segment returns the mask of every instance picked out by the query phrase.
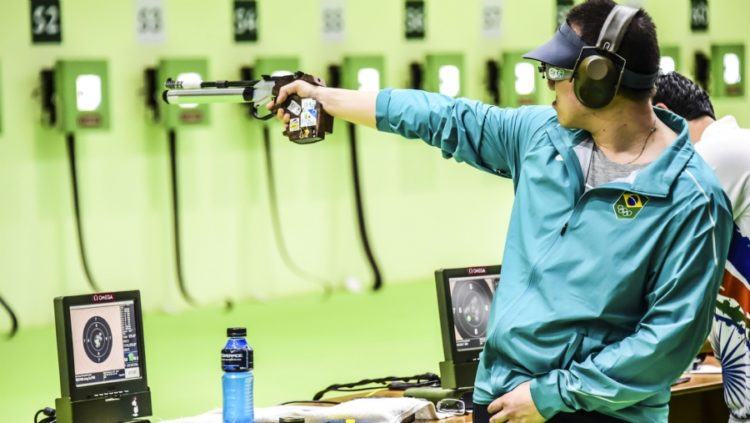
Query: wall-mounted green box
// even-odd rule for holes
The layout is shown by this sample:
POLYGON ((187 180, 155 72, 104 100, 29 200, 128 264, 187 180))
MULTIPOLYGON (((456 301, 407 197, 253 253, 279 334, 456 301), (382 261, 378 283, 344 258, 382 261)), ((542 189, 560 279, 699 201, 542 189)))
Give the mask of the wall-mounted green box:
POLYGON ((680 51, 679 47, 675 46, 661 46, 660 49, 661 58, 660 63, 660 68, 662 72, 667 73, 673 71, 681 72, 682 66, 680 51))
POLYGON ((463 57, 461 54, 431 54, 426 56, 425 71, 425 90, 442 94, 452 97, 456 97, 465 95, 465 83, 463 57))
POLYGON ((516 107, 531 104, 538 104, 543 81, 537 70, 538 62, 523 59, 522 56, 526 51, 517 51, 515 52, 507 52, 502 55, 501 74, 501 105, 507 107, 516 107))
POLYGON ((299 59, 295 57, 264 57, 256 60, 253 70, 255 79, 259 79, 263 75, 273 75, 280 72, 289 73, 293 73, 299 71, 300 63, 299 59))
MULTIPOLYGON (((167 79, 170 78, 177 80, 203 81, 208 79, 207 62, 205 59, 164 59, 159 62, 157 73, 157 89, 161 92, 167 79)), ((163 124, 170 129, 182 126, 186 126, 205 125, 209 123, 209 108, 207 104, 195 105, 169 105, 162 101, 158 101, 163 124)))
POLYGON ((85 129, 108 129, 110 124, 109 107, 109 95, 107 69, 107 63, 102 60, 62 60, 55 63, 55 101, 58 106, 60 127, 64 132, 69 133, 85 129))
POLYGON ((745 49, 744 45, 738 44, 733 45, 714 45, 711 49, 711 95, 715 97, 740 97, 744 96, 745 78, 745 49))
POLYGON ((371 91, 376 91, 384 87, 385 81, 384 70, 385 72, 384 58, 380 56, 348 56, 344 58, 342 69, 342 87, 344 88, 371 91))

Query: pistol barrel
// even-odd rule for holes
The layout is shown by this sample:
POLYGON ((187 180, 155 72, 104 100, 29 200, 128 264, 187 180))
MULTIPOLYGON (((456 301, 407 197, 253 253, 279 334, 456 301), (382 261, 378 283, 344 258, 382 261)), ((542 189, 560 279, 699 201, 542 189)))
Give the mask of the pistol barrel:
POLYGON ((171 104, 199 104, 222 103, 244 103, 252 101, 252 88, 246 87, 240 87, 236 88, 211 88, 189 89, 168 89, 163 92, 163 98, 166 103, 171 104))

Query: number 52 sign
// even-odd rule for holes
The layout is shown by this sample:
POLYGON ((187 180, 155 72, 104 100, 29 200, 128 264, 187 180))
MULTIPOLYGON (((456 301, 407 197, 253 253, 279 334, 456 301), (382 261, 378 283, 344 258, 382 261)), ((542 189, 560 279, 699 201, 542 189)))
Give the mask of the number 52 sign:
POLYGON ((62 40, 60 0, 31 0, 31 33, 32 43, 60 43, 62 40))

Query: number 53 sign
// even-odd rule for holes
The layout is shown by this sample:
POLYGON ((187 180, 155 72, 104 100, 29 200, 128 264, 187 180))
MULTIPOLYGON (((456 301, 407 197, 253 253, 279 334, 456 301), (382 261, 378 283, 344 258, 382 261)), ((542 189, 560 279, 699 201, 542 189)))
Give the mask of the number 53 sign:
POLYGON ((137 41, 144 44, 162 44, 165 40, 165 16, 163 0, 136 0, 135 5, 135 26, 137 41))

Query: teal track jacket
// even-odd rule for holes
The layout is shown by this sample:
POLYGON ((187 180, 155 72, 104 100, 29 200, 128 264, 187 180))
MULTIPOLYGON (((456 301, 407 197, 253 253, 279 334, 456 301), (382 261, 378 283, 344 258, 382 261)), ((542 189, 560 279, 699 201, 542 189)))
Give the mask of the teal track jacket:
POLYGON ((730 239, 732 217, 728 200, 711 170, 693 150, 685 121, 674 114, 656 109, 660 119, 680 135, 660 156, 628 182, 611 182, 584 193, 582 171, 575 147, 591 135, 561 127, 552 107, 539 106, 504 109, 474 101, 411 90, 383 90, 377 96, 376 117, 378 129, 422 140, 442 150, 443 156, 513 180, 515 197, 505 248, 501 281, 492 306, 486 346, 481 355, 474 396, 476 403, 487 404, 528 380, 535 405, 546 419, 562 411, 589 410, 635 422, 667 421, 671 383, 685 370, 707 337, 730 239))

